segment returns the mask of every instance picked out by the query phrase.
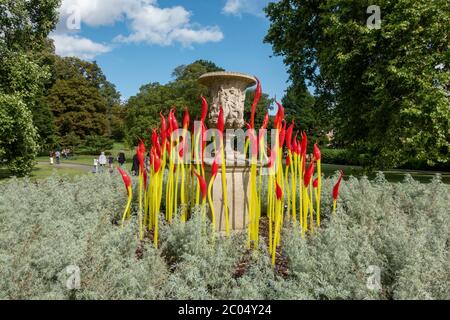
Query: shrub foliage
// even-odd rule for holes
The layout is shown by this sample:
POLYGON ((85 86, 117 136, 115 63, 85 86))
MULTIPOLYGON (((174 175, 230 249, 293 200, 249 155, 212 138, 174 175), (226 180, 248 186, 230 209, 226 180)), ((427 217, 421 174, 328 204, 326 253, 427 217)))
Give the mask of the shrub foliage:
MULTIPOLYGON (((261 241, 259 251, 247 252, 245 248, 245 234, 238 233, 229 238, 218 237, 213 241, 210 233, 211 227, 196 213, 189 222, 182 224, 176 218, 172 225, 162 224, 159 249, 154 249, 150 239, 140 243, 134 218, 123 229, 116 222, 122 211, 126 197, 119 175, 80 176, 74 180, 51 177, 45 181, 33 183, 27 180, 16 180, 0 185, 0 299, 263 299, 449 299, 450 275, 449 255, 450 225, 449 215, 450 191, 437 177, 429 184, 420 184, 409 177, 402 183, 390 184, 380 175, 373 181, 351 178, 342 184, 341 197, 335 218, 330 214, 331 195, 323 193, 324 224, 312 236, 302 239, 298 226, 286 221, 282 242, 282 254, 286 259, 286 272, 282 273, 272 268, 265 243, 261 241), (68 266, 77 266, 80 271, 80 288, 67 289, 68 266), (374 290, 366 285, 371 276, 370 265, 381 269, 381 288, 374 290), (243 261, 247 261, 241 271, 237 272, 243 261)), ((330 190, 335 181, 336 177, 324 181, 324 190, 330 190)))

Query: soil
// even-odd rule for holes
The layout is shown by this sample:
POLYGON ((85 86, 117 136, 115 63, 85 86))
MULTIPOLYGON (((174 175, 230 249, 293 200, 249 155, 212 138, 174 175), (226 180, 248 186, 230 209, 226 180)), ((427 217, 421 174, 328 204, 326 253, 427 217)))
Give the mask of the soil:
POLYGON ((143 258, 145 250, 145 245, 146 243, 150 243, 153 244, 154 235, 154 231, 152 230, 148 230, 148 228, 145 228, 144 231, 144 239, 141 241, 140 241, 136 250, 136 258, 139 260, 143 258))
MULTIPOLYGON (((283 243, 281 242, 276 252, 276 260, 274 269, 277 274, 285 278, 289 275, 288 260, 283 251, 283 243)), ((251 264, 252 262, 252 249, 245 251, 240 261, 237 265, 234 274, 234 278, 238 278, 243 276, 251 264)), ((264 241, 267 247, 269 247, 269 222, 267 217, 261 217, 260 221, 259 230, 260 239, 264 241)))
POLYGON ((251 254, 251 250, 246 250, 243 255, 240 261, 237 265, 233 276, 236 280, 237 279, 243 276, 247 270, 250 265, 252 261, 251 254))

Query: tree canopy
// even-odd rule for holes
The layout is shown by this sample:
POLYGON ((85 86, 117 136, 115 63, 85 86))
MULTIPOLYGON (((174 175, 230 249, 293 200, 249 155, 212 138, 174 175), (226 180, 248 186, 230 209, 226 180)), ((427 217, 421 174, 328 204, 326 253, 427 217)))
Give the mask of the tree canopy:
MULTIPOLYGON (((53 76, 54 82, 52 86, 45 95, 45 102, 50 108, 55 118, 54 122, 63 145, 72 144, 74 135, 80 140, 84 139, 88 136, 110 136, 112 132, 111 125, 112 120, 119 122, 117 113, 120 113, 120 93, 117 92, 114 85, 107 81, 100 67, 94 62, 88 62, 72 57, 64 58, 56 57, 55 60, 53 76)), ((116 128, 115 135, 120 135, 116 128)))
POLYGON ((174 80, 165 85, 157 83, 150 83, 142 86, 138 94, 129 99, 127 105, 128 110, 126 118, 126 140, 131 145, 135 145, 139 138, 148 138, 150 133, 149 130, 158 126, 160 112, 167 116, 171 107, 175 107, 177 111, 177 118, 181 120, 186 107, 189 111, 192 121, 200 117, 201 107, 200 96, 207 96, 208 90, 206 87, 198 83, 198 78, 204 73, 224 70, 210 61, 199 60, 187 65, 183 65, 176 68, 172 74, 174 80))
POLYGON ((0 3, 0 128, 1 132, 0 139, 0 159, 2 163, 6 163, 13 174, 20 175, 28 174, 31 170, 37 153, 39 136, 33 121, 33 110, 37 110, 39 100, 45 89, 45 85, 51 75, 50 70, 40 58, 39 53, 48 43, 46 39, 49 32, 55 27, 57 20, 57 8, 60 2, 56 0, 5 0, 0 3))
POLYGON ((273 45, 274 53, 283 56, 294 85, 313 84, 317 90, 316 95, 332 113, 335 142, 366 156, 375 166, 383 167, 399 166, 410 160, 426 160, 430 164, 449 162, 450 134, 450 114, 448 86, 450 82, 450 42, 448 37, 450 25, 450 3, 446 0, 382 0, 377 3, 381 10, 381 29, 375 29, 367 27, 367 9, 373 2, 365 0, 339 1, 335 0, 317 1, 281 0, 275 3, 270 3, 266 9, 271 25, 265 40, 273 45))
MULTIPOLYGON (((172 74, 174 80, 168 84, 164 85, 157 83, 150 83, 141 87, 139 93, 129 99, 127 106, 128 110, 126 118, 126 140, 131 145, 135 145, 140 138, 148 139, 150 135, 150 129, 158 128, 160 119, 159 114, 161 111, 166 117, 171 107, 177 108, 177 118, 182 120, 185 109, 189 110, 191 121, 199 119, 201 114, 201 102, 200 97, 203 96, 208 100, 208 88, 198 83, 198 78, 204 73, 225 70, 212 62, 203 60, 199 60, 187 65, 176 67, 172 74)), ((256 128, 261 126, 265 115, 271 102, 267 94, 263 94, 258 105, 255 120, 256 128)), ((250 111, 254 96, 254 90, 249 90, 246 95, 245 106, 245 119, 250 119, 250 111)))

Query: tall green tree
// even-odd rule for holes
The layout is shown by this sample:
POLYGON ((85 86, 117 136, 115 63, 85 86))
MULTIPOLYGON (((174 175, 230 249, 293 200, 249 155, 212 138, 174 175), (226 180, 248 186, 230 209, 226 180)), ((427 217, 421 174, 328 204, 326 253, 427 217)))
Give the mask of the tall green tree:
POLYGON ((107 109, 107 102, 105 98, 83 78, 78 77, 73 79, 63 80, 57 80, 53 87, 50 89, 46 98, 48 106, 49 104, 55 117, 55 122, 59 135, 63 137, 71 133, 76 134, 80 139, 84 139, 87 135, 104 135, 108 133, 108 120, 106 115, 107 109))
POLYGON ((54 117, 55 127, 62 144, 68 146, 73 146, 74 141, 83 141, 86 137, 97 136, 112 136, 123 139, 123 118, 124 114, 121 109, 120 94, 114 85, 109 82, 101 69, 96 62, 89 62, 73 57, 63 58, 56 56, 53 66, 53 85, 46 91, 45 103, 51 110, 54 117))
POLYGON ((31 172, 38 149, 38 132, 33 122, 33 113, 45 88, 45 84, 51 75, 48 67, 42 65, 37 54, 46 44, 46 38, 49 32, 54 28, 57 21, 57 9, 60 1, 54 0, 1 0, 0 5, 0 127, 1 132, 0 139, 0 159, 7 164, 12 173, 18 175, 25 175, 31 172))
POLYGON ((126 131, 126 141, 131 145, 135 145, 140 138, 148 138, 150 135, 150 129, 158 127, 159 121, 159 113, 162 112, 165 116, 173 106, 177 111, 177 118, 181 120, 186 107, 189 110, 192 121, 200 117, 201 108, 200 95, 207 96, 208 90, 206 87, 198 83, 198 78, 204 73, 224 70, 210 61, 198 60, 190 64, 177 67, 172 74, 174 80, 165 85, 157 83, 150 83, 142 86, 138 94, 129 99, 127 105, 127 114, 125 123, 126 131))
POLYGON ((46 39, 41 49, 33 54, 40 67, 50 71, 50 78, 43 83, 44 88, 39 97, 36 104, 32 104, 31 109, 34 124, 37 130, 39 137, 39 142, 40 152, 47 152, 50 150, 55 149, 59 142, 59 139, 54 116, 50 107, 46 102, 45 97, 48 93, 48 90, 54 85, 55 70, 54 66, 57 58, 53 41, 50 39, 46 39))
MULTIPOLYGON (((268 94, 263 93, 260 99, 256 109, 255 116, 255 128, 258 130, 262 125, 265 116, 269 111, 269 107, 274 103, 273 99, 269 98, 268 94)), ((244 120, 250 123, 251 113, 251 106, 252 106, 255 94, 255 90, 247 90, 245 99, 244 112, 244 120)), ((268 126, 268 129, 272 128, 268 126)))
POLYGON ((285 109, 285 114, 288 122, 294 120, 296 129, 306 132, 310 138, 310 141, 327 142, 326 135, 331 129, 331 115, 327 107, 323 105, 322 101, 314 97, 303 84, 299 85, 293 84, 287 90, 285 95, 282 100, 282 104, 285 109))
POLYGON ((374 166, 383 167, 399 166, 410 160, 422 160, 432 164, 449 162, 450 134, 450 113, 448 87, 450 80, 450 42, 448 37, 450 26, 450 3, 446 0, 381 0, 376 3, 381 11, 381 28, 369 28, 367 21, 370 15, 366 11, 373 2, 366 0, 351 0, 343 1, 333 0, 315 1, 282 0, 269 4, 266 9, 271 25, 265 40, 273 45, 274 53, 283 56, 294 85, 302 85, 306 82, 312 83, 317 89, 318 96, 333 114, 335 137, 338 143, 366 156, 374 166))

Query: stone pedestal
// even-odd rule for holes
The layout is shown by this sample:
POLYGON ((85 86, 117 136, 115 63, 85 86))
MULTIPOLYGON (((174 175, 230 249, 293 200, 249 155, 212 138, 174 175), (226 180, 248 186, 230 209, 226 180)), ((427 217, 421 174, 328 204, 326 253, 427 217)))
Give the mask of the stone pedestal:
MULTIPOLYGON (((257 81, 254 77, 245 74, 234 72, 213 72, 202 75, 198 81, 209 88, 209 94, 211 99, 209 113, 209 123, 211 127, 217 127, 220 106, 223 110, 224 120, 226 129, 240 129, 244 127, 244 112, 245 92, 247 88, 255 85, 257 81)), ((228 201, 229 223, 230 230, 240 230, 245 229, 248 223, 248 215, 247 211, 248 205, 250 168, 243 157, 238 157, 239 153, 225 141, 227 193, 228 201)), ((216 222, 216 229, 219 231, 225 231, 225 212, 222 185, 222 176, 220 167, 213 186, 212 192, 213 202, 215 210, 216 222)), ((205 160, 206 181, 209 183, 211 176, 211 163, 205 160)), ((226 131, 226 140, 232 140, 235 135, 226 131)))
MULTIPOLYGON (((227 165, 226 171, 227 189, 228 200, 229 222, 230 230, 242 230, 246 228, 248 223, 248 210, 249 185, 250 167, 247 165, 227 165)), ((215 212, 216 224, 216 231, 225 231, 225 211, 223 198, 222 179, 221 169, 219 166, 219 171, 215 179, 212 189, 212 195, 215 212)), ((211 178, 211 168, 209 165, 205 165, 205 172, 208 183, 211 178)))

